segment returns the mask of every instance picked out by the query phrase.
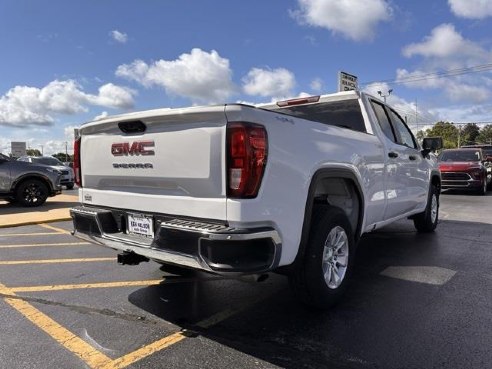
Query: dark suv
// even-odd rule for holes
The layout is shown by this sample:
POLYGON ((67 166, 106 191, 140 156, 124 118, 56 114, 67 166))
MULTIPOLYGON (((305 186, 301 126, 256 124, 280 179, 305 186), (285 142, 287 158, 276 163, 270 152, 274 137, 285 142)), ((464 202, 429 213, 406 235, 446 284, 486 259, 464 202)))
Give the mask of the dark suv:
POLYGON ((4 199, 10 202, 17 202, 22 205, 28 207, 32 207, 42 205, 49 196, 54 196, 61 193, 61 186, 60 182, 62 174, 59 170, 43 165, 38 165, 14 160, 0 153, 0 199, 4 199))

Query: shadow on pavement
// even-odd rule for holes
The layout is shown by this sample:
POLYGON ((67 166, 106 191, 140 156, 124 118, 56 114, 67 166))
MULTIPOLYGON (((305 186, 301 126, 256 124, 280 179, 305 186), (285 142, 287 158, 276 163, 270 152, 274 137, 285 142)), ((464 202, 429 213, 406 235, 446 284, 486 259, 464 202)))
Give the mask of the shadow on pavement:
MULTIPOLYGON (((218 279, 205 273, 170 277, 162 284, 141 289, 129 295, 129 302, 161 318, 242 353, 283 368, 390 368, 479 367, 481 361, 492 359, 492 337, 484 320, 490 322, 490 312, 492 308, 492 279, 484 280, 481 273, 489 273, 492 260, 490 249, 492 241, 486 236, 492 234, 492 226, 488 224, 450 221, 442 221, 437 231, 432 234, 417 234, 410 221, 397 223, 363 237, 357 254, 355 271, 349 290, 339 303, 328 311, 313 311, 299 304, 290 291, 285 277, 274 275, 264 282, 255 285, 235 280, 218 279), (390 266, 436 266, 456 270, 456 274, 446 285, 438 286, 384 277, 379 273, 390 266), (471 287, 480 282, 479 292, 471 287)), ((198 344, 196 350, 188 353, 191 357, 207 354, 198 344)), ((178 344, 174 350, 181 350, 178 344)))

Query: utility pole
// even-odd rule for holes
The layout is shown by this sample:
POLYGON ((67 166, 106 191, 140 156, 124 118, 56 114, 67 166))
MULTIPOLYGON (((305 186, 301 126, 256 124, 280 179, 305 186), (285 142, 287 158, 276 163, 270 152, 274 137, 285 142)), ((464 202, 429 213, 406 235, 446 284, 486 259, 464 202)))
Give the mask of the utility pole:
POLYGON ((67 146, 68 144, 66 140, 65 143, 65 160, 66 158, 65 162, 66 162, 70 161, 68 159, 68 150, 67 146))
POLYGON ((41 156, 44 156, 44 146, 43 145, 39 145, 41 146, 41 156))

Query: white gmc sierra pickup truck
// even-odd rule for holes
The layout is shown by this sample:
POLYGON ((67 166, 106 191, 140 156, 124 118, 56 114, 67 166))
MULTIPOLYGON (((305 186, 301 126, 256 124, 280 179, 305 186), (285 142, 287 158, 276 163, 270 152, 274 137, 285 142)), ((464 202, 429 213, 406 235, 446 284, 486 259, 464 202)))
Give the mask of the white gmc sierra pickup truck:
POLYGON ((429 151, 440 148, 439 140, 424 140, 422 149, 402 118, 393 110, 379 100, 362 92, 350 91, 328 95, 308 97, 255 106, 238 104, 145 111, 106 118, 82 125, 75 140, 75 171, 81 205, 71 209, 75 236, 121 251, 117 258, 121 264, 134 264, 151 259, 163 264, 199 269, 218 274, 237 276, 278 271, 288 275, 294 291, 304 303, 321 308, 331 305, 344 290, 352 270, 356 246, 361 235, 403 218, 411 218, 419 232, 434 231, 438 221, 439 199, 441 181, 436 159, 429 151))

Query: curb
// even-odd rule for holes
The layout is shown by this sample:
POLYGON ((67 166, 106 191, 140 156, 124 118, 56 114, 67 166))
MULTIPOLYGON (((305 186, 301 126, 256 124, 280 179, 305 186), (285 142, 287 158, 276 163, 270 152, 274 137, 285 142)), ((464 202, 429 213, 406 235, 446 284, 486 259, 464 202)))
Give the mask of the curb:
POLYGON ((73 220, 72 219, 71 217, 61 217, 59 218, 53 218, 40 220, 32 221, 19 222, 6 224, 2 224, 0 225, 0 229, 11 228, 23 226, 35 225, 49 223, 65 221, 73 220))

